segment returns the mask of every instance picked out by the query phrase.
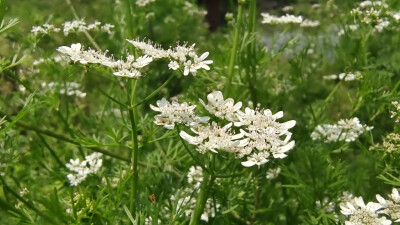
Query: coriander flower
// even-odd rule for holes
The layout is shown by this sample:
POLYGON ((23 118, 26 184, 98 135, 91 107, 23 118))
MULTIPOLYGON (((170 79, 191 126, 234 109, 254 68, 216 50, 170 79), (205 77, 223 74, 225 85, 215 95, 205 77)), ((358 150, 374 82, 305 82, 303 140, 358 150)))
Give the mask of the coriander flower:
POLYGON ((181 123, 187 126, 197 127, 201 123, 208 121, 209 117, 201 117, 197 116, 194 112, 196 105, 190 105, 185 102, 180 104, 174 101, 170 104, 165 98, 161 98, 163 99, 157 101, 157 106, 149 105, 152 110, 162 113, 155 116, 155 124, 159 125, 163 125, 166 129, 173 129, 176 123, 181 123))
POLYGON ((135 40, 129 40, 127 39, 128 42, 135 46, 135 48, 136 48, 142 51, 143 54, 151 57, 155 59, 166 58, 169 56, 168 52, 160 47, 160 46, 154 44, 150 42, 147 43, 143 41, 135 40))
POLYGON ((171 61, 168 65, 169 69, 176 70, 180 68, 179 64, 177 64, 179 63, 175 61, 171 61))
POLYGON ((234 105, 234 100, 231 98, 224 100, 223 95, 221 91, 215 91, 207 95, 208 104, 205 104, 203 100, 199 99, 208 112, 214 115, 219 118, 228 120, 229 121, 237 121, 237 117, 236 114, 240 109, 242 107, 242 103, 238 102, 234 105))
POLYGON ((195 44, 188 46, 186 44, 182 45, 178 45, 172 49, 171 47, 167 50, 162 49, 161 47, 150 42, 145 42, 137 40, 126 40, 143 52, 143 54, 147 55, 155 59, 162 58, 166 58, 170 61, 168 65, 168 69, 176 70, 183 67, 183 71, 184 77, 190 74, 196 75, 197 71, 201 69, 210 70, 209 64, 214 62, 211 60, 206 60, 209 54, 207 51, 200 56, 198 56, 194 50, 195 44))
MULTIPOLYGON (((257 165, 259 166, 267 162, 267 157, 271 156, 274 158, 286 158, 286 152, 292 149, 295 145, 295 141, 290 141, 291 136, 292 134, 288 130, 296 125, 296 121, 293 120, 282 123, 275 121, 283 117, 283 112, 281 111, 273 115, 269 109, 265 110, 254 110, 246 107, 245 112, 239 111, 238 116, 239 122, 235 122, 235 126, 244 126, 240 131, 244 136, 250 140, 246 147, 250 147, 253 153, 247 158, 247 161, 242 162, 242 165, 247 167, 257 165)), ((240 155, 237 157, 242 157, 245 155, 240 155)))
POLYGON ((80 43, 72 44, 71 47, 64 46, 58 47, 57 51, 68 56, 74 62, 78 61, 82 64, 99 64, 110 68, 114 70, 113 74, 116 76, 119 76, 131 78, 138 78, 142 76, 140 69, 148 65, 153 61, 152 57, 146 55, 136 58, 132 55, 128 54, 125 61, 121 59, 115 61, 113 56, 107 56, 107 51, 103 52, 90 49, 88 50, 82 50, 82 47, 80 43))
POLYGON ((376 197, 383 209, 382 209, 378 212, 388 215, 395 222, 400 222, 400 196, 398 190, 395 188, 393 188, 392 192, 389 196, 389 200, 387 200, 382 197, 378 194, 377 193, 376 197))
POLYGON ((172 49, 168 49, 169 56, 171 61, 175 61, 178 63, 183 64, 184 70, 184 76, 187 76, 190 72, 194 75, 197 75, 196 74, 199 69, 203 69, 208 70, 210 69, 209 64, 213 63, 213 61, 211 60, 204 60, 208 57, 209 53, 210 52, 207 52, 203 53, 200 57, 195 53, 194 48, 195 45, 188 46, 187 47, 185 43, 184 45, 179 45, 172 49))
POLYGON ((79 43, 75 43, 77 44, 72 44, 71 47, 63 46, 60 47, 56 50, 59 51, 61 53, 69 56, 71 60, 75 62, 80 60, 81 59, 82 51, 82 45, 79 43))
POLYGON ((277 178, 279 175, 281 171, 281 168, 279 167, 275 168, 270 168, 267 172, 266 179, 272 180, 273 179, 277 178))
POLYGON ((320 25, 320 22, 318 21, 314 21, 306 19, 307 20, 302 21, 300 25, 300 27, 316 27, 320 25))
POLYGON ((327 143, 331 142, 340 141, 353 142, 362 134, 366 131, 370 131, 374 128, 366 125, 362 125, 357 117, 349 119, 341 119, 338 123, 333 125, 329 124, 318 125, 312 133, 310 137, 314 140, 324 139, 327 143))
POLYGON ((40 26, 33 26, 31 30, 31 34, 32 32, 34 36, 36 36, 41 33, 42 34, 48 34, 52 32, 59 32, 60 30, 60 28, 58 28, 51 24, 47 24, 47 23, 40 26))
POLYGON ((341 73, 338 75, 334 74, 330 75, 327 75, 323 76, 323 79, 330 80, 336 80, 336 79, 348 81, 353 81, 361 78, 362 77, 361 73, 357 71, 358 72, 350 73, 341 73))
POLYGON ((349 216, 349 221, 344 222, 347 225, 389 225, 393 222, 383 217, 378 217, 380 212, 376 212, 383 206, 377 203, 369 202, 366 206, 361 196, 354 199, 355 205, 349 202, 345 204, 340 205, 341 211, 343 215, 349 216))
POLYGON ((231 131, 232 123, 229 123, 223 127, 218 126, 215 122, 210 125, 206 126, 200 126, 196 129, 190 129, 198 136, 190 136, 187 132, 183 131, 180 132, 180 136, 190 144, 197 146, 197 151, 201 153, 205 153, 209 151, 216 153, 220 150, 233 153, 237 152, 239 148, 243 147, 247 145, 247 139, 240 139, 245 135, 241 134, 236 134, 231 131))
POLYGON ((273 24, 284 24, 293 23, 297 23, 299 24, 303 22, 303 20, 302 16, 296 16, 287 14, 283 16, 279 17, 272 15, 268 13, 261 13, 261 15, 263 18, 262 22, 260 23, 273 24))
POLYGON ((140 6, 138 7, 143 7, 153 2, 155 2, 155 0, 137 0, 136 3, 136 5, 140 6))
POLYGON ((101 153, 93 153, 90 155, 86 156, 84 161, 80 162, 79 158, 74 160, 70 159, 70 163, 66 164, 66 167, 71 171, 76 172, 73 174, 68 174, 67 177, 69 180, 72 186, 76 186, 83 181, 84 181, 89 174, 95 173, 101 168, 102 164, 101 153))
POLYGON ((193 186, 194 189, 197 190, 200 188, 201 183, 203 180, 203 171, 201 167, 199 166, 191 166, 187 175, 187 180, 190 185, 193 186))

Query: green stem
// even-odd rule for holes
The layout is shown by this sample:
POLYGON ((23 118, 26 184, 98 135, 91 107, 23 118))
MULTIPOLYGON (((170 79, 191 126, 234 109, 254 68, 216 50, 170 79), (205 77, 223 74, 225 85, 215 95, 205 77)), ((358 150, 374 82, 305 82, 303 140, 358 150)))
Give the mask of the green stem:
POLYGON ((165 86, 172 80, 176 73, 173 73, 164 83, 153 92, 140 102, 135 104, 135 105, 132 106, 135 108, 140 105, 146 102, 150 99, 155 95, 165 86))
POLYGON ((65 167, 64 163, 61 161, 55 152, 50 146, 42 135, 38 132, 37 133, 37 134, 41 140, 42 142, 49 151, 50 153, 54 158, 60 166, 61 167, 65 167))
MULTIPOLYGON (((100 51, 101 49, 94 39, 89 33, 88 31, 84 30, 83 32, 86 37, 87 37, 90 42, 94 47, 97 51, 100 51)), ((67 3, 70 8, 72 13, 76 20, 80 20, 80 19, 72 3, 71 4, 71 0, 67 0, 67 3)))
POLYGON ((138 157, 139 153, 138 148, 139 150, 138 143, 138 137, 136 124, 135 119, 137 116, 136 108, 134 107, 136 99, 136 84, 137 80, 131 79, 131 93, 128 93, 128 97, 130 102, 129 113, 130 120, 131 124, 131 134, 132 146, 130 154, 131 162, 132 182, 131 197, 130 208, 129 208, 132 214, 132 215, 136 215, 136 207, 138 204, 138 196, 137 192, 138 182, 138 157))
POLYGON ((256 56, 256 32, 257 10, 257 1, 255 0, 251 0, 250 4, 249 19, 248 33, 250 34, 253 39, 252 41, 249 45, 247 51, 248 67, 250 67, 250 71, 246 74, 248 74, 248 80, 249 90, 251 95, 251 99, 255 104, 257 101, 256 80, 256 63, 255 61, 257 57, 256 56))
POLYGON ((203 180, 200 186, 200 192, 198 196, 194 210, 192 216, 191 214, 191 219, 189 225, 198 225, 202 214, 204 210, 205 204, 206 204, 209 192, 214 182, 215 177, 211 175, 208 173, 203 173, 203 180))
POLYGON ((131 5, 131 0, 125 0, 126 16, 127 20, 128 32, 128 39, 132 39, 134 35, 133 29, 132 12, 131 5))
POLYGON ((243 4, 239 3, 235 29, 234 34, 233 46, 232 47, 229 65, 228 70, 226 87, 225 94, 228 95, 230 94, 232 83, 233 73, 236 57, 237 52, 239 43, 240 28, 242 23, 243 13, 243 4))
POLYGON ((130 210, 132 213, 132 215, 135 215, 136 210, 137 198, 137 191, 138 171, 138 146, 137 131, 135 122, 135 118, 133 109, 129 109, 129 114, 131 122, 132 130, 132 134, 131 136, 133 144, 132 146, 131 161, 131 168, 133 176, 132 182, 132 186, 131 195, 132 193, 130 205, 130 210))
POLYGON ((329 94, 324 101, 323 105, 322 106, 316 114, 316 118, 319 120, 320 117, 322 112, 330 101, 334 94, 336 93, 340 86, 343 82, 347 76, 347 73, 344 78, 337 83, 336 85, 329 94))

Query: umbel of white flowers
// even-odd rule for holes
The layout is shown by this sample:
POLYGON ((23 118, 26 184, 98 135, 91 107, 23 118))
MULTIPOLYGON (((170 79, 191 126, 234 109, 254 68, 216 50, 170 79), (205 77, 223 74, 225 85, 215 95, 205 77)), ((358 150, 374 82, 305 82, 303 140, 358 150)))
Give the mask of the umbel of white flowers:
POLYGON ((346 225, 391 225, 389 224, 400 222, 400 196, 398 191, 396 188, 392 188, 392 193, 388 195, 388 199, 383 198, 381 195, 377 194, 376 198, 378 202, 369 202, 365 204, 362 197, 351 197, 344 202, 340 206, 342 214, 348 216, 348 221, 344 221, 346 225))
POLYGON ((81 20, 75 20, 71 21, 67 21, 62 24, 63 28, 56 27, 55 25, 49 24, 44 24, 41 26, 33 26, 31 30, 31 33, 36 36, 40 34, 47 34, 60 32, 62 30, 65 36, 67 36, 71 33, 76 32, 80 33, 78 32, 92 31, 92 30, 105 32, 109 34, 110 35, 112 34, 112 30, 115 26, 111 24, 102 24, 101 22, 97 21, 91 24, 87 24, 85 21, 81 20))
POLYGON ((173 129, 176 123, 184 124, 190 128, 192 135, 185 131, 180 131, 180 136, 190 144, 196 146, 198 152, 203 153, 210 151, 216 153, 223 151, 232 153, 238 158, 247 158, 241 165, 248 167, 265 164, 272 158, 283 158, 287 156, 286 153, 294 147, 296 141, 290 141, 292 133, 287 130, 295 126, 296 122, 293 120, 282 123, 275 121, 283 117, 283 111, 274 114, 268 109, 265 110, 245 108, 244 112, 241 111, 242 103, 240 102, 235 103, 232 98, 224 99, 221 91, 215 91, 207 95, 208 103, 200 99, 201 102, 208 112, 221 120, 224 126, 220 126, 215 122, 211 122, 205 125, 209 118, 197 116, 194 111, 195 105, 190 107, 188 103, 180 104, 176 102, 170 103, 164 99, 157 101, 157 107, 150 105, 152 109, 161 113, 155 116, 155 124, 164 126, 169 129, 173 129))
POLYGON ((88 175, 91 174, 95 173, 101 168, 102 164, 102 158, 101 160, 102 154, 100 153, 93 153, 90 155, 86 156, 84 161, 81 162, 78 158, 74 160, 70 159, 70 163, 66 164, 66 167, 71 171, 76 172, 73 174, 68 174, 67 177, 69 179, 70 183, 72 186, 76 186, 80 183, 85 180, 88 175))
POLYGON ((141 69, 157 59, 166 59, 169 61, 168 68, 174 70, 181 69, 186 77, 189 73, 196 75, 197 71, 201 69, 210 70, 209 64, 214 62, 211 60, 205 60, 210 53, 206 52, 199 56, 195 53, 194 48, 195 45, 188 46, 185 44, 174 47, 167 50, 161 48, 161 47, 150 42, 146 42, 135 40, 126 40, 142 52, 141 56, 136 58, 132 55, 128 53, 125 60, 121 59, 117 60, 114 59, 113 55, 107 56, 108 51, 103 52, 90 49, 85 51, 80 43, 72 44, 71 47, 65 46, 61 46, 56 50, 67 56, 74 62, 78 62, 82 64, 99 64, 110 68, 114 71, 113 74, 117 76, 132 78, 138 78, 142 76, 141 69))
POLYGON ((374 128, 372 126, 362 125, 357 117, 349 119, 341 119, 338 123, 333 125, 329 124, 318 125, 312 133, 310 137, 314 140, 319 140, 321 139, 328 143, 330 142, 341 141, 351 142, 355 141, 358 137, 366 131, 370 131, 374 128))
POLYGON ((320 25, 320 22, 307 19, 303 20, 303 17, 301 16, 296 16, 288 14, 281 16, 275 16, 268 13, 261 13, 261 15, 263 19, 261 22, 261 23, 266 24, 300 24, 300 27, 316 27, 320 25))

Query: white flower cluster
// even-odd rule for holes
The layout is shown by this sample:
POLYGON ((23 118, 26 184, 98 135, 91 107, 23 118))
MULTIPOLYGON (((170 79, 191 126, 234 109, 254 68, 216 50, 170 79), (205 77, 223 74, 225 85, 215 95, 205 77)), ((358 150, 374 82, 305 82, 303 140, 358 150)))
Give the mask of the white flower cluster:
POLYGON ((318 209, 322 209, 324 212, 329 213, 334 213, 335 209, 335 204, 334 202, 330 202, 328 198, 324 198, 322 202, 322 204, 320 200, 318 200, 316 201, 316 205, 318 209))
POLYGON ((267 24, 282 24, 295 23, 299 24, 303 22, 303 20, 302 16, 296 16, 288 14, 284 15, 280 17, 272 15, 268 13, 261 13, 261 15, 263 18, 262 22, 260 23, 267 24))
POLYGON ((95 201, 88 197, 86 197, 78 192, 75 192, 73 198, 67 201, 67 204, 66 213, 71 214, 76 213, 77 216, 82 217, 87 215, 93 212, 95 203, 95 201))
POLYGON ((196 127, 201 123, 207 122, 209 119, 209 117, 201 117, 197 116, 194 112, 196 105, 190 105, 185 102, 180 104, 174 101, 170 104, 165 98, 161 98, 163 99, 157 101, 157 106, 149 105, 152 110, 162 113, 155 116, 155 124, 163 126, 168 129, 174 129, 175 123, 179 123, 184 124, 187 126, 196 127))
POLYGON ((357 24, 350 24, 352 25, 347 25, 342 29, 338 32, 338 36, 341 36, 345 34, 345 30, 348 31, 355 31, 359 29, 359 25, 357 24))
POLYGON ((337 75, 336 74, 328 75, 323 76, 323 79, 328 80, 339 80, 352 81, 360 79, 362 77, 361 73, 357 71, 358 72, 350 73, 341 73, 337 75))
MULTIPOLYGON (((25 187, 24 187, 20 189, 19 194, 22 197, 27 196, 29 194, 29 190, 25 187)), ((15 208, 20 209, 24 204, 23 202, 18 199, 17 202, 17 204, 15 204, 15 208)))
MULTIPOLYGON (((153 224, 153 220, 151 216, 150 216, 146 218, 145 217, 144 224, 145 225, 152 225, 153 224)), ((157 224, 162 224, 162 222, 159 218, 157 224)))
POLYGON ((237 116, 236 115, 241 108, 243 103, 239 102, 238 101, 235 105, 234 103, 234 99, 228 97, 225 101, 222 94, 223 93, 219 91, 215 91, 207 96, 208 102, 208 104, 205 104, 203 100, 199 99, 202 104, 206 109, 208 112, 221 119, 226 119, 224 120, 232 121, 237 120, 237 116))
POLYGON ((147 43, 142 41, 136 40, 127 40, 132 44, 138 49, 140 49, 144 54, 154 58, 166 58, 170 61, 168 65, 169 69, 175 70, 179 69, 183 69, 183 73, 186 77, 190 73, 195 75, 199 69, 210 70, 209 64, 214 62, 211 60, 205 60, 209 54, 207 51, 200 56, 198 56, 194 50, 195 44, 188 46, 186 44, 182 45, 178 45, 173 48, 171 47, 167 50, 162 49, 160 46, 154 45, 150 42, 147 43))
POLYGON ((189 15, 194 15, 203 16, 207 15, 207 11, 205 10, 201 10, 197 4, 190 3, 189 1, 185 1, 184 4, 183 8, 182 8, 184 12, 185 12, 189 15))
POLYGON ((33 26, 31 30, 31 34, 32 32, 36 37, 39 34, 48 34, 54 32, 59 32, 61 29, 54 26, 54 25, 45 23, 41 26, 33 26))
POLYGON ((305 19, 305 20, 301 22, 300 27, 316 27, 320 25, 320 22, 319 21, 315 21, 307 19, 305 19))
POLYGON ((72 186, 76 186, 83 181, 84 181, 89 174, 95 173, 101 168, 102 164, 102 158, 101 160, 102 154, 100 153, 93 153, 90 155, 86 156, 84 161, 80 162, 79 158, 78 158, 74 160, 70 159, 70 163, 66 164, 66 167, 71 171, 75 172, 75 174, 68 174, 67 177, 69 179, 70 183, 72 186))
POLYGON ((356 8, 352 9, 350 13, 357 18, 358 18, 360 23, 366 24, 370 24, 373 26, 374 32, 380 33, 389 26, 391 21, 394 19, 394 21, 399 21, 400 17, 398 13, 388 10, 389 5, 380 1, 364 1, 359 4, 356 8))
POLYGON ((283 12, 287 12, 295 10, 294 9, 294 7, 290 5, 288 5, 286 6, 281 9, 283 12))
POLYGON ((400 121, 400 117, 398 116, 400 112, 400 103, 397 101, 392 101, 391 103, 395 108, 395 110, 391 110, 390 112, 391 116, 389 117, 394 118, 396 118, 396 121, 394 122, 399 123, 400 121))
POLYGON ((155 0, 137 0, 136 2, 136 6, 137 5, 140 7, 144 7, 149 4, 153 2, 155 2, 155 0))
POLYGON ((279 167, 275 168, 270 168, 267 172, 266 179, 270 180, 274 179, 278 177, 281 171, 281 168, 279 167))
POLYGON ((31 32, 32 33, 36 36, 39 34, 47 34, 55 32, 59 32, 62 30, 65 36, 67 36, 71 33, 76 32, 93 31, 91 30, 104 32, 112 35, 112 30, 115 26, 111 24, 102 24, 101 22, 97 21, 91 24, 87 24, 85 21, 81 20, 74 20, 72 21, 67 21, 62 24, 63 28, 59 28, 54 25, 50 24, 44 24, 41 26, 33 26, 31 32))
POLYGON ((392 193, 388 195, 389 199, 387 200, 378 194, 377 193, 376 197, 382 208, 380 211, 380 213, 386 214, 390 218, 394 221, 392 222, 400 222, 400 196, 398 191, 396 188, 392 188, 392 193))
POLYGON ((288 24, 292 23, 296 24, 300 24, 300 27, 316 27, 320 25, 320 22, 307 19, 303 20, 302 16, 296 16, 288 14, 281 16, 280 17, 272 15, 268 13, 261 13, 262 18, 263 16, 263 21, 262 19, 261 23, 266 24, 288 24))
POLYGON ((236 135, 234 133, 231 129, 232 123, 229 123, 223 127, 219 127, 214 121, 211 125, 204 126, 200 126, 196 129, 193 128, 191 129, 193 133, 197 134, 197 136, 192 136, 184 131, 180 131, 180 136, 190 144, 197 146, 197 151, 201 153, 205 153, 209 151, 216 153, 220 150, 232 153, 236 153, 248 144, 248 139, 239 139, 244 137, 244 134, 240 133, 236 135))
POLYGON ((400 147, 400 134, 396 133, 388 133, 384 139, 382 144, 377 144, 373 146, 370 147, 370 150, 380 150, 390 154, 391 153, 399 153, 400 147))
POLYGON ((59 93, 63 95, 64 94, 68 95, 69 96, 76 96, 80 98, 84 98, 86 95, 87 94, 79 90, 80 86, 80 84, 75 82, 66 82, 64 85, 63 83, 51 82, 49 83, 43 82, 42 81, 41 86, 43 89, 47 89, 54 90, 59 88, 59 93))
POLYGON ((314 140, 318 140, 323 139, 326 143, 340 141, 352 142, 356 140, 359 136, 365 132, 374 129, 366 125, 362 125, 357 117, 349 119, 341 119, 338 123, 333 125, 329 124, 318 125, 312 133, 310 137, 314 140))
MULTIPOLYGON (((226 151, 234 154, 239 158, 247 157, 247 160, 242 162, 242 166, 249 167, 256 165, 259 166, 269 161, 269 158, 283 158, 287 156, 285 153, 294 147, 295 141, 290 141, 291 132, 287 131, 297 123, 293 120, 283 123, 275 121, 283 117, 283 111, 273 114, 269 109, 265 110, 254 110, 246 107, 244 113, 240 109, 243 103, 239 102, 235 104, 233 99, 223 99, 223 95, 220 91, 211 92, 207 97, 208 101, 207 105, 201 100, 202 103, 209 112, 217 117, 229 121, 223 128, 214 122, 206 125, 201 125, 195 120, 195 127, 191 126, 191 131, 196 135, 191 135, 184 131, 180 131, 180 136, 190 144, 197 146, 197 151, 204 153, 208 151, 216 153, 219 151, 226 151)), ((181 112, 167 111, 161 118, 175 117, 175 114, 180 114, 181 112)), ((187 116, 184 118, 190 118, 194 116, 187 116)), ((159 122, 156 117, 156 123, 161 123, 159 122)), ((168 125, 173 122, 167 122, 168 125)))
POLYGON ((379 218, 379 211, 377 211, 383 207, 379 203, 370 202, 366 205, 361 197, 355 197, 354 200, 355 204, 349 202, 340 205, 341 211, 343 215, 349 216, 349 220, 344 223, 347 225, 389 225, 393 222, 383 216, 379 218))
POLYGON ((114 70, 113 74, 116 76, 119 76, 131 78, 137 78, 142 76, 140 69, 146 66, 151 63, 154 59, 146 55, 136 58, 132 55, 128 54, 125 61, 121 59, 119 60, 114 60, 113 56, 107 56, 107 51, 105 52, 97 51, 90 49, 86 51, 82 49, 81 43, 71 44, 71 47, 64 46, 58 47, 57 51, 70 57, 71 60, 75 62, 79 62, 82 64, 99 64, 113 69, 114 70))
POLYGON ((378 202, 369 202, 366 206, 362 197, 356 197, 340 205, 341 211, 343 215, 349 216, 349 220, 344 223, 347 225, 389 225, 395 222, 400 222, 400 196, 398 191, 396 188, 392 188, 392 193, 388 195, 388 199, 384 198, 378 194, 376 196, 378 202))
POLYGON ((113 74, 117 76, 132 78, 138 78, 142 76, 140 69, 150 64, 155 59, 165 58, 170 59, 169 68, 175 70, 183 68, 185 77, 190 73, 195 75, 199 69, 204 69, 208 70, 211 68, 207 65, 212 63, 212 60, 205 60, 209 53, 207 52, 198 57, 194 50, 194 45, 187 47, 185 45, 165 50, 149 42, 148 43, 136 40, 126 40, 142 51, 143 55, 137 58, 136 58, 128 53, 125 60, 115 60, 113 55, 107 56, 107 51, 103 52, 90 49, 85 51, 80 43, 72 44, 71 47, 66 46, 62 46, 57 49, 60 53, 68 56, 72 61, 81 63, 82 64, 99 64, 110 68, 114 70, 113 74))
POLYGON ((59 54, 57 55, 52 56, 54 57, 46 58, 39 58, 33 61, 32 64, 34 66, 38 66, 44 63, 49 63, 54 62, 58 63, 62 61, 63 61, 64 58, 65 57, 59 54))
MULTIPOLYGON (((176 195, 172 195, 171 198, 172 201, 177 201, 177 205, 176 210, 178 211, 184 209, 185 216, 188 217, 192 214, 196 204, 196 199, 193 195, 193 193, 199 194, 200 189, 199 188, 201 183, 203 179, 203 172, 201 167, 197 166, 192 166, 189 170, 189 172, 187 176, 187 180, 189 184, 186 188, 182 190, 176 195)), ((216 214, 216 210, 217 210, 221 207, 219 203, 214 204, 213 198, 208 198, 206 202, 204 210, 201 216, 202 221, 208 222, 210 217, 214 218, 216 214)))

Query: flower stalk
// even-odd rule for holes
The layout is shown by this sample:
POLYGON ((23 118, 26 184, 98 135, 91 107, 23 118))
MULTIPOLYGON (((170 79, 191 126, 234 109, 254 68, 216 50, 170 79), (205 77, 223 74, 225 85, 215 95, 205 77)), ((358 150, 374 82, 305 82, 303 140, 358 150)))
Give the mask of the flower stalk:
POLYGON ((131 4, 132 6, 131 1, 132 0, 125 0, 126 16, 127 17, 128 35, 129 39, 133 38, 133 33, 134 35, 133 28, 132 13, 131 4))
POLYGON ((249 13, 248 20, 249 18, 248 28, 248 32, 252 38, 252 39, 251 43, 247 46, 247 61, 248 61, 246 69, 246 74, 248 82, 248 86, 251 97, 252 102, 257 102, 257 93, 255 83, 256 85, 256 61, 255 63, 256 57, 256 39, 255 37, 256 33, 257 7, 257 1, 255 0, 251 0, 250 3, 249 13))
POLYGON ((237 15, 236 25, 234 33, 234 38, 231 53, 227 76, 228 80, 227 79, 225 94, 228 95, 230 94, 232 83, 234 65, 235 65, 237 51, 238 51, 239 40, 240 30, 241 25, 243 16, 243 3, 239 2, 238 10, 237 15))
POLYGON ((131 93, 128 93, 129 100, 130 102, 130 106, 128 110, 129 111, 129 115, 131 126, 131 135, 132 145, 130 154, 131 164, 132 180, 131 195, 130 210, 133 216, 136 212, 136 207, 138 203, 138 196, 137 192, 138 180, 138 153, 139 155, 138 146, 138 137, 137 133, 136 120, 137 116, 136 107, 134 107, 136 99, 136 84, 137 80, 133 79, 131 79, 131 93))
POLYGON ((209 192, 213 184, 215 179, 214 175, 204 172, 203 175, 203 180, 200 186, 200 190, 193 213, 191 217, 189 225, 195 225, 199 224, 201 216, 204 210, 207 200, 209 192))

